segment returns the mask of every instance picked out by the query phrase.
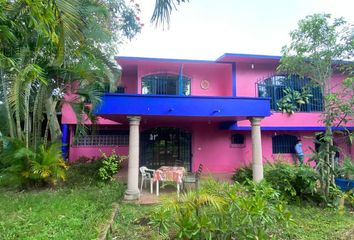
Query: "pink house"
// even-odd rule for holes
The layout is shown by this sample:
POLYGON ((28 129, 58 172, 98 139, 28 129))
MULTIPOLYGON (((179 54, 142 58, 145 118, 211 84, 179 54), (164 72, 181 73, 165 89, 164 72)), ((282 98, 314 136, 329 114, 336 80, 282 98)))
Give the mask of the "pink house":
MULTIPOLYGON (((238 167, 252 163, 255 171, 262 169, 262 163, 276 159, 294 160, 294 146, 297 139, 302 139, 306 162, 312 148, 316 149, 314 132, 324 131, 324 127, 320 117, 322 109, 322 95, 319 89, 312 88, 310 102, 301 107, 300 112, 291 115, 278 112, 277 102, 284 96, 284 88, 299 90, 311 80, 276 73, 280 57, 274 56, 235 54, 226 53, 214 61, 125 57, 117 57, 116 61, 122 68, 121 80, 117 82, 117 93, 108 93, 103 96, 102 105, 95 110, 99 118, 96 133, 81 137, 73 137, 77 121, 69 104, 64 104, 62 112, 63 140, 66 146, 69 161, 74 161, 82 156, 91 157, 102 155, 99 150, 109 153, 114 149, 118 153, 130 156, 133 162, 129 161, 130 166, 144 165, 155 169, 163 165, 182 165, 190 171, 195 171, 201 162, 204 166, 204 171, 218 173, 231 172, 238 167)), ((339 136, 334 142, 340 147, 340 156, 354 155, 354 148, 347 144, 345 137, 339 136)), ((336 73, 333 78, 333 82, 338 83, 345 77, 336 73)), ((354 123, 349 123, 346 128, 354 130, 354 123)))

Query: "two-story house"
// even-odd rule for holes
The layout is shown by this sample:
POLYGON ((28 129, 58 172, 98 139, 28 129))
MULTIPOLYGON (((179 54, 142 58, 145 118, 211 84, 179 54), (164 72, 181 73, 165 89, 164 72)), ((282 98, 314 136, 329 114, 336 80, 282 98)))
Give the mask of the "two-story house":
MULTIPOLYGON (((272 161, 278 158, 294 161, 294 146, 297 139, 302 139, 305 154, 311 154, 310 147, 315 149, 315 133, 325 129, 321 120, 321 112, 323 108, 323 97, 319 88, 312 87, 310 101, 301 107, 301 111, 290 115, 278 111, 277 103, 284 95, 284 88, 300 90, 311 80, 276 73, 276 68, 279 64, 280 57, 274 56, 235 54, 226 53, 214 61, 125 57, 117 57, 116 61, 122 68, 122 77, 117 83, 117 92, 103 95, 102 104, 96 111, 99 118, 96 134, 74 138, 76 118, 69 106, 64 104, 62 115, 64 143, 68 145, 68 159, 73 162, 82 156, 93 157, 102 155, 99 150, 109 153, 114 149, 117 153, 127 155, 135 159, 135 165, 144 165, 155 169, 163 165, 182 165, 190 171, 195 171, 201 162, 206 172, 232 172, 236 168, 251 163, 253 158, 254 169, 263 162, 272 161)), ((341 156, 354 153, 354 148, 348 144, 345 138, 341 137, 334 140, 341 150, 341 156)), ((337 84, 343 79, 343 75, 335 74, 332 80, 337 84)), ((349 123, 348 129, 354 130, 354 123, 349 123)))

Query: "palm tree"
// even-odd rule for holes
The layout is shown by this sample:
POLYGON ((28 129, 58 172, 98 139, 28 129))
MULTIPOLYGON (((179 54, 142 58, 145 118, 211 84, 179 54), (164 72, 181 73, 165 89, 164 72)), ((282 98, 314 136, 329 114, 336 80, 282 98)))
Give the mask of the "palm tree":
POLYGON ((156 0, 154 9, 153 14, 151 18, 151 22, 156 24, 157 27, 161 23, 163 27, 166 23, 168 27, 169 26, 170 20, 170 16, 173 10, 177 10, 177 5, 186 2, 190 0, 156 0))
MULTIPOLYGON (((25 142, 27 147, 32 143, 37 146, 42 136, 42 123, 44 119, 43 113, 44 111, 47 119, 46 136, 50 135, 51 140, 60 140, 61 132, 57 116, 57 112, 62 94, 53 94, 53 90, 60 93, 67 86, 76 81, 82 82, 81 86, 102 86, 105 81, 111 84, 116 81, 119 70, 110 59, 115 43, 123 37, 131 38, 139 31, 141 26, 136 20, 136 12, 122 1, 109 0, 100 2, 89 0, 84 1, 74 0, 26 1, 20 0, 12 2, 0 2, 0 32, 5 34, 0 34, 0 74, 1 82, 0 99, 5 108, 10 137, 16 137, 25 142)), ((95 98, 99 91, 90 88, 90 92, 81 90, 77 92, 83 94, 85 98, 95 98)))

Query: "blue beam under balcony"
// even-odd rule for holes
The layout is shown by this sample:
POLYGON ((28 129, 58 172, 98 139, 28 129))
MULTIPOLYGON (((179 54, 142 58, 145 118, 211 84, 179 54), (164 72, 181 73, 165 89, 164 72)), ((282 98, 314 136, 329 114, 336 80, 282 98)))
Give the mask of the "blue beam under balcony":
POLYGON ((270 115, 270 98, 264 98, 232 97, 192 96, 158 95, 106 94, 102 98, 102 104, 96 108, 95 113, 99 115, 137 115, 156 116, 201 117, 236 117, 239 119, 252 116, 265 117, 270 115))

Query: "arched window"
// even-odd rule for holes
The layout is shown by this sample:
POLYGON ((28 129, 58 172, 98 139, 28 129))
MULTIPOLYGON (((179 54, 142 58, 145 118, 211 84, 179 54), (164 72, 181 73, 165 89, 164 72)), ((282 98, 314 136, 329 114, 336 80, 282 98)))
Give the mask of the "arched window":
POLYGON ((190 95, 191 91, 190 87, 191 83, 190 79, 184 76, 180 77, 179 75, 167 74, 155 74, 153 75, 149 75, 142 78, 142 94, 146 94, 167 95, 190 95))
POLYGON ((281 134, 283 135, 277 135, 272 137, 272 150, 273 154, 282 153, 295 153, 295 149, 294 148, 296 144, 297 138, 296 136, 285 134, 281 134))
POLYGON ((257 83, 258 93, 259 97, 271 97, 270 105, 271 103, 271 109, 275 111, 279 111, 277 104, 286 94, 284 92, 285 89, 289 89, 301 92, 306 86, 309 90, 310 95, 308 103, 301 105, 300 110, 302 112, 314 112, 323 110, 323 97, 320 89, 318 86, 314 86, 309 78, 301 78, 295 75, 275 75, 265 79, 257 83))

